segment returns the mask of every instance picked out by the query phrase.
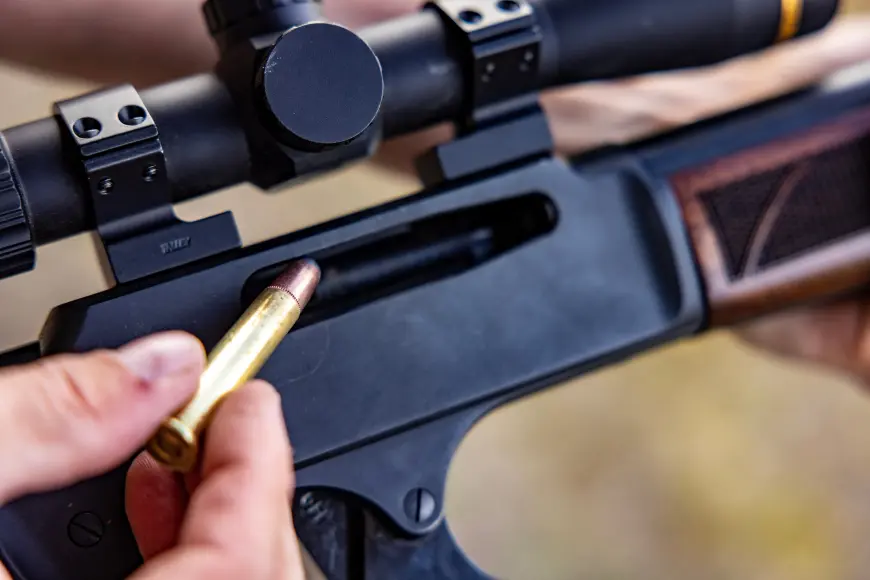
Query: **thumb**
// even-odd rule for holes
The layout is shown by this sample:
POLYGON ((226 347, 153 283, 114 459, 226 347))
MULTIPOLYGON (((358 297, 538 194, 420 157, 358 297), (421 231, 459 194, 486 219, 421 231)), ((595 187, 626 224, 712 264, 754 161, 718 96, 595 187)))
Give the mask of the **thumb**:
POLYGON ((60 355, 33 364, 0 372, 0 505, 23 495, 62 487, 109 471, 133 455, 157 429, 161 421, 180 407, 193 395, 205 363, 204 348, 194 337, 181 333, 168 333, 151 337, 131 344, 117 351, 102 351, 79 355, 60 355))

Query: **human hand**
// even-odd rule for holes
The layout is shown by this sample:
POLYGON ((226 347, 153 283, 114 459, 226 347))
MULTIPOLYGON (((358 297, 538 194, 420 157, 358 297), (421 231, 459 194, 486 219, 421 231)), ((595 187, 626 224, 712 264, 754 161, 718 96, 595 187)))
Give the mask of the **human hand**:
MULTIPOLYGON (((289 511, 292 488, 291 454, 277 394, 270 386, 256 381, 227 399, 217 414, 207 437, 201 474, 188 480, 189 496, 164 472, 140 456, 129 473, 127 495, 130 520, 146 562, 134 578, 234 578, 302 580, 302 565, 289 511)), ((0 370, 0 505, 27 495, 55 490, 112 470, 142 448, 164 418, 183 406, 194 394, 206 360, 199 341, 183 333, 167 333, 138 341, 118 350, 52 357, 30 365, 0 370)), ((10 578, 0 567, 0 578, 10 578)))
POLYGON ((293 475, 290 446, 277 392, 267 383, 255 381, 226 399, 216 413, 207 433, 200 471, 183 478, 170 474, 145 453, 137 457, 128 474, 126 502, 128 518, 146 564, 133 578, 139 580, 174 578, 199 579, 304 580, 301 553, 293 526, 290 506, 293 492, 293 475))

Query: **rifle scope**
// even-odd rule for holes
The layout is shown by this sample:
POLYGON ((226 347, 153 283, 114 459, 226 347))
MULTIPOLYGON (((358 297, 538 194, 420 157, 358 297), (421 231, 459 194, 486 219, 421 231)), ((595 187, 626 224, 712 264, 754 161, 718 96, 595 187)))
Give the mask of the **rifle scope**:
MULTIPOLYGON (((821 30, 836 14, 836 0, 550 0, 529 0, 539 41, 535 77, 528 85, 531 92, 572 83, 712 64, 821 30)), ((92 191, 82 169, 81 148, 69 138, 69 127, 56 115, 0 132, 0 279, 34 268, 36 247, 95 228, 92 191)), ((442 11, 426 5, 421 11, 361 30, 359 34, 379 61, 383 78, 383 95, 376 122, 382 138, 389 139, 444 122, 457 122, 473 108, 475 76, 473 55, 442 11)), ((140 96, 160 134, 172 202, 179 202, 252 179, 252 145, 249 131, 251 120, 240 113, 239 97, 217 73, 208 73, 141 91, 140 96)), ((494 13, 515 11, 520 4, 512 0, 494 0, 473 4, 494 13)), ((470 25, 487 16, 478 10, 458 11, 459 17, 470 25)), ((213 26, 212 32, 225 54, 233 40, 213 26)), ((247 77, 241 84, 254 94, 255 80, 247 77)), ((272 7, 293 3, 286 0, 269 0, 272 7)))

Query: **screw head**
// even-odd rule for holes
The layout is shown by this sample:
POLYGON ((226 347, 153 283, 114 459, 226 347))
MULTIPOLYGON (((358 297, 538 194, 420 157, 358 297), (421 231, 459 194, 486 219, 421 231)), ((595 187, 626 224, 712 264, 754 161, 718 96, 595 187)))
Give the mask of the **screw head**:
POLYGON ((300 501, 300 507, 306 509, 312 507, 315 503, 315 499, 313 493, 307 492, 301 496, 300 501))
POLYGON ((428 522, 436 515, 437 509, 437 503, 433 494, 425 489, 417 488, 407 494, 404 503, 405 513, 413 523, 424 524, 428 522))
POLYGON ((99 181, 97 188, 98 192, 102 195, 108 195, 113 190, 114 186, 113 179, 106 177, 99 181))
POLYGON ((474 25, 479 23, 483 20, 483 16, 481 13, 474 10, 465 10, 459 13, 460 20, 465 23, 470 25, 474 25))
POLYGON ((92 512, 84 512, 76 515, 71 519, 68 525, 68 538, 76 545, 83 548, 93 547, 98 544, 101 540, 105 533, 105 525, 101 518, 92 512))
POLYGON ((102 125, 97 119, 89 117, 84 117, 77 120, 73 125, 73 131, 80 139, 91 139, 99 135, 102 130, 102 125))
POLYGON ((137 105, 129 105, 119 110, 118 119, 124 124, 128 126, 135 126, 143 123, 147 118, 147 113, 143 108, 137 105))
POLYGON ((158 170, 157 166, 152 164, 146 167, 143 172, 143 178, 145 182, 153 182, 158 174, 158 170))

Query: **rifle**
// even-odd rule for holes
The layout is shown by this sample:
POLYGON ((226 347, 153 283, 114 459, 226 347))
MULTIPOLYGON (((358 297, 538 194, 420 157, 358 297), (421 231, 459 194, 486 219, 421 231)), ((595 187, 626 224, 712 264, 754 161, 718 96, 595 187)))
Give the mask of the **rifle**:
MULTIPOLYGON (((482 416, 511 401, 650 349, 790 307, 858 292, 870 281, 870 205, 864 196, 870 180, 870 73, 858 73, 625 147, 601 149, 569 160, 558 159, 537 96, 542 89, 578 82, 707 65, 818 31, 834 17, 836 1, 695 2, 626 0, 616 6, 576 0, 445 0, 428 4, 417 13, 355 32, 319 20, 316 2, 208 0, 203 9, 222 56, 216 71, 146 90, 121 85, 58 103, 51 117, 3 131, 0 137, 0 276, 13 276, 35 267, 35 247, 95 229, 117 285, 104 292, 59 306, 51 312, 38 342, 3 355, 2 365, 18 364, 59 353, 114 348, 147 334, 174 328, 191 332, 210 349, 257 294, 291 261, 310 256, 322 266, 323 280, 309 308, 259 375, 280 390, 298 471, 293 513, 301 541, 329 580, 360 578, 485 578, 456 545, 443 517, 443 490, 450 458, 464 435, 482 416), (425 188, 413 196, 244 248, 230 213, 186 223, 175 217, 172 204, 245 181, 269 190, 372 156, 382 141, 444 122, 456 124, 458 136, 421 157, 417 167, 425 188)), ((24 498, 0 509, 0 556, 16 579, 125 578, 142 563, 123 510, 125 466, 64 490, 24 498)))

